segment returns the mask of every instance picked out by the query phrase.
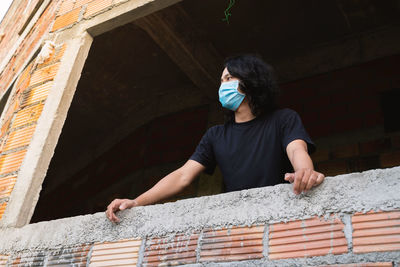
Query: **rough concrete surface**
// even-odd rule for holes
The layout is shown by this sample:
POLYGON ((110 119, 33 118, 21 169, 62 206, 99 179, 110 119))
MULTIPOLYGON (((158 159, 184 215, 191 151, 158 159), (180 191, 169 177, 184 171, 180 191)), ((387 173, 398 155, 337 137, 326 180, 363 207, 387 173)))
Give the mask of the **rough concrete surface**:
MULTIPOLYGON (((113 224, 107 220, 104 213, 99 213, 27 225, 21 228, 0 228, 0 254, 11 252, 47 249, 53 249, 80 244, 142 237, 172 235, 179 232, 188 234, 209 227, 215 228, 233 225, 244 225, 261 224, 320 216, 328 217, 332 212, 343 216, 360 211, 366 212, 370 210, 392 210, 400 208, 400 166, 389 169, 381 169, 326 178, 324 183, 307 194, 295 195, 292 191, 292 185, 284 184, 268 187, 246 190, 211 196, 182 200, 172 203, 168 203, 135 208, 118 213, 123 221, 117 225, 113 224)), ((399 253, 394 251, 393 255, 399 258, 399 253)), ((328 264, 330 255, 322 258, 327 259, 328 264)), ((283 263, 290 261, 274 261, 283 263)))

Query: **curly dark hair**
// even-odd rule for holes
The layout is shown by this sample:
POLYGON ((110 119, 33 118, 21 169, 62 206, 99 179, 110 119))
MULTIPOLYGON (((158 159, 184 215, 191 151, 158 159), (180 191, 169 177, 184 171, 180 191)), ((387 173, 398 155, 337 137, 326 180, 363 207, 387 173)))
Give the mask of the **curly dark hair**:
MULTIPOLYGON (((260 56, 249 54, 244 54, 227 58, 224 63, 224 67, 226 67, 230 74, 240 80, 239 84, 240 88, 247 96, 252 113, 255 117, 269 113, 277 108, 277 98, 279 94, 279 87, 278 87, 273 68, 268 64, 262 60, 260 56)), ((228 111, 226 115, 226 121, 234 121, 234 111, 228 111)))

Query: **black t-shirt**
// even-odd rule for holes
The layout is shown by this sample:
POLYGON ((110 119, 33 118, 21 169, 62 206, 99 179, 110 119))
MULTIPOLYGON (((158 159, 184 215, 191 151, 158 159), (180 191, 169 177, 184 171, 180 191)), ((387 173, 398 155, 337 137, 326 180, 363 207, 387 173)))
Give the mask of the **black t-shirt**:
POLYGON ((286 153, 286 148, 288 144, 294 140, 299 139, 304 140, 308 145, 308 150, 310 154, 315 150, 315 146, 305 130, 298 114, 294 111, 290 109, 280 109, 269 114, 257 117, 250 121, 242 123, 231 122, 211 127, 202 138, 194 153, 190 159, 194 160, 206 167, 206 173, 212 174, 217 164, 220 168, 224 179, 225 191, 227 192, 259 187, 275 185, 280 183, 284 183, 284 173, 293 171, 289 160, 286 153))

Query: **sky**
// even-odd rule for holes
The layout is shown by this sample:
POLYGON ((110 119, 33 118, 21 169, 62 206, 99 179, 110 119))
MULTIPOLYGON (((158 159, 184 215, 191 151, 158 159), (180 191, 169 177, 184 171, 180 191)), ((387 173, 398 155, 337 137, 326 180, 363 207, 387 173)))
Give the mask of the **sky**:
POLYGON ((0 21, 2 20, 4 16, 7 11, 13 0, 0 0, 0 21))

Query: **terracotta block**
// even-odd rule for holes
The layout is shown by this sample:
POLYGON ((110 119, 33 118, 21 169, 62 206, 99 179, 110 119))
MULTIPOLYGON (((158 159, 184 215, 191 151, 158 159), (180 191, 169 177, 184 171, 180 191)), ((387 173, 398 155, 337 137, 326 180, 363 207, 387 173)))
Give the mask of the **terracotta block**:
POLYGON ((4 137, 10 128, 11 118, 12 118, 11 115, 8 119, 6 116, 6 119, 3 124, 1 128, 0 137, 4 137))
POLYGON ((68 12, 72 10, 73 9, 75 0, 64 0, 60 7, 59 11, 58 12, 57 16, 59 16, 68 12))
POLYGON ((395 152, 391 152, 383 154, 380 157, 381 167, 386 168, 386 167, 390 167, 399 166, 400 164, 400 151, 393 151, 395 152))
POLYGON ((61 266, 59 265, 66 266, 87 266, 88 256, 88 254, 92 246, 91 244, 84 244, 84 245, 62 249, 51 253, 51 255, 47 256, 47 262, 46 266, 61 266))
POLYGON ((4 203, 0 203, 0 221, 5 211, 7 204, 7 202, 2 202, 4 203))
POLYGON ((20 84, 19 88, 18 86, 15 92, 15 94, 19 95, 19 94, 23 92, 28 88, 30 81, 30 79, 26 79, 21 83, 20 84))
POLYGON ((93 0, 95 1, 91 1, 87 6, 87 8, 84 16, 85 18, 89 17, 98 12, 112 5, 112 0, 93 0))
POLYGON ((309 219, 293 221, 286 223, 279 223, 270 225, 269 238, 269 259, 277 259, 303 257, 320 256, 330 254, 341 254, 347 252, 347 241, 343 233, 344 225, 339 218, 332 218, 326 221, 317 217, 309 219))
POLYGON ((33 104, 33 103, 41 101, 46 99, 48 95, 51 88, 53 87, 54 83, 51 81, 38 86, 24 92, 22 96, 21 103, 21 107, 25 107, 25 106, 33 104))
POLYGON ((12 129, 14 129, 24 125, 29 124, 38 120, 41 114, 44 104, 40 104, 27 108, 21 109, 23 110, 18 111, 11 126, 12 129))
POLYGON ((207 261, 230 261, 263 258, 263 239, 265 226, 255 226, 251 227, 233 227, 228 229, 214 230, 208 230, 204 231, 201 243, 200 261, 204 262, 207 261))
POLYGON ((0 267, 5 267, 7 263, 8 259, 8 255, 0 255, 0 267))
POLYGON ((8 173, 13 172, 19 169, 22 162, 25 156, 26 152, 26 150, 16 152, 0 156, 0 174, 4 174, 8 173))
POLYGON ((400 250, 400 211, 384 212, 377 212, 371 211, 365 214, 359 213, 355 214, 352 218, 353 232, 353 249, 354 253, 362 253, 384 251, 400 250))
POLYGON ((10 266, 44 266, 44 264, 46 256, 44 252, 39 252, 35 254, 29 253, 24 253, 14 256, 11 261, 12 261, 12 265, 10 266))
POLYGON ((33 64, 31 62, 20 75, 17 81, 16 86, 17 88, 21 87, 23 82, 29 81, 31 75, 31 71, 32 67, 33 64))
POLYGON ((51 31, 55 31, 59 29, 63 28, 72 24, 78 21, 79 16, 81 9, 82 8, 77 8, 56 18, 55 23, 54 21, 53 27, 51 31))
POLYGON ((370 263, 359 263, 345 264, 329 265, 317 266, 320 267, 391 267, 393 266, 391 262, 372 262, 370 263))
POLYGON ((0 199, 7 197, 11 194, 13 188, 16 182, 16 176, 10 176, 12 177, 8 177, 0 178, 0 199))
POLYGON ((20 147, 28 145, 33 135, 36 125, 32 125, 12 132, 7 137, 3 151, 6 151, 14 149, 20 147))
POLYGON ((76 0, 74 7, 75 8, 81 7, 81 6, 93 1, 94 0, 76 0))
POLYGON ((98 243, 94 244, 89 266, 115 266, 119 265, 130 266, 136 266, 138 260, 140 247, 142 242, 140 239, 131 239, 127 240, 123 240, 115 242, 98 243))
POLYGON ((302 250, 299 246, 299 250, 295 251, 279 253, 275 253, 269 256, 270 259, 274 260, 278 259, 291 258, 301 258, 308 257, 321 256, 331 254, 335 255, 339 254, 343 254, 348 252, 348 250, 347 246, 339 246, 337 247, 331 247, 333 248, 328 247, 319 249, 307 250, 302 250))
POLYGON ((199 235, 197 234, 192 234, 188 236, 184 235, 178 235, 174 237, 170 238, 167 237, 163 238, 154 238, 148 241, 147 242, 143 262, 143 266, 176 265, 188 264, 196 262, 196 252, 199 235))
POLYGON ((56 64, 51 65, 40 69, 35 71, 32 75, 30 81, 30 86, 47 81, 53 80, 55 76, 57 73, 60 63, 56 63, 56 64))
POLYGON ((62 60, 61 59, 63 56, 65 52, 66 48, 66 44, 61 45, 63 46, 57 48, 56 51, 54 59, 56 61, 62 60))

